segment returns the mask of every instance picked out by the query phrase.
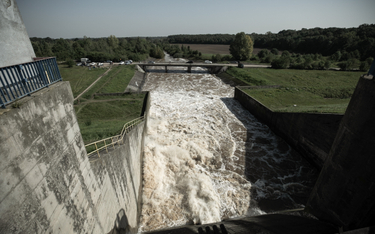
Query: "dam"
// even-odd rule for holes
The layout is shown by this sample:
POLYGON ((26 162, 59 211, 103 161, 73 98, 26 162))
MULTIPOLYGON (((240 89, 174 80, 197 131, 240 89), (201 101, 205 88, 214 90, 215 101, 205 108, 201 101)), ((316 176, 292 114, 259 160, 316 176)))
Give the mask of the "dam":
MULTIPOLYGON (((374 109, 368 108, 374 97, 374 81, 361 78, 347 111, 338 127, 339 134, 332 144, 335 149, 328 152, 323 167, 313 166, 298 152, 234 99, 235 89, 201 67, 187 73, 177 71, 145 73, 146 81, 142 89, 149 91, 144 108, 145 119, 125 135, 124 142, 97 158, 89 158, 83 143, 73 106, 73 95, 68 82, 58 82, 29 96, 19 100, 19 107, 0 109, 0 136, 1 176, 0 233, 137 233, 141 232, 160 233, 209 233, 220 228, 219 233, 248 233, 250 229, 255 233, 310 233, 335 233, 339 231, 367 227, 373 223, 371 196, 373 176, 372 169, 373 138, 371 117, 374 109), (350 187, 351 196, 345 195, 346 186, 350 187), (360 154, 355 153, 354 148, 359 150, 360 154), (351 139, 357 143, 352 146, 351 139)), ((288 123, 297 129, 298 124, 288 123)))
MULTIPOLYGON (((168 70, 168 75, 154 67, 153 72, 145 74, 144 90, 149 91, 144 103, 143 120, 126 133, 121 142, 96 158, 88 157, 73 106, 73 95, 69 82, 62 81, 54 58, 36 58, 15 1, 1 2, 0 52, 0 98, 0 233, 170 233, 354 233, 372 233, 375 226, 375 175, 374 171, 375 133, 375 84, 374 79, 360 78, 344 116, 273 113, 256 100, 199 67, 187 71, 185 67, 168 70)), ((165 62, 175 62, 168 55, 165 62)))

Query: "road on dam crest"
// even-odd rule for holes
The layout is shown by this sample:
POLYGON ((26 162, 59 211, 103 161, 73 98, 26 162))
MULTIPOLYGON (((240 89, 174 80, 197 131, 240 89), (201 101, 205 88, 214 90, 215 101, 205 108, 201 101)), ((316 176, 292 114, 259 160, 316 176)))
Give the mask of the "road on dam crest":
MULTIPOLYGON (((207 70, 199 67, 193 68, 192 73, 182 72, 187 67, 173 67, 166 74, 161 67, 153 67, 142 90, 150 91, 151 100, 150 109, 147 115, 147 126, 145 140, 144 161, 143 202, 141 218, 140 231, 149 231, 167 227, 188 224, 202 224, 216 222, 233 217, 262 214, 274 211, 303 207, 317 178, 318 172, 287 144, 256 119, 233 98, 234 88, 226 84, 214 75, 208 74, 207 70)), ((165 62, 185 62, 175 60, 167 55, 165 62)))

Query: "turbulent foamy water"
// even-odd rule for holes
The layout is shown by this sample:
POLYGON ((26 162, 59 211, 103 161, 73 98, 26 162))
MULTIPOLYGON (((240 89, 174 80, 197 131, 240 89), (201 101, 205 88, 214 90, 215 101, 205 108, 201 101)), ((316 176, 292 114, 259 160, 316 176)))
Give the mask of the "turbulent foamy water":
MULTIPOLYGON (((202 68, 198 68, 190 74, 181 72, 184 68, 172 68, 180 72, 162 73, 151 72, 143 90, 151 90, 151 107, 148 113, 144 155, 143 201, 140 232, 178 225, 216 222, 225 218, 263 213, 261 201, 273 201, 275 208, 294 208, 302 205, 295 199, 308 192, 316 174, 288 145, 270 132, 268 128, 259 122, 237 102, 233 99, 234 89, 213 75, 207 74, 202 68)), ((263 205, 267 211, 273 209, 263 205)))

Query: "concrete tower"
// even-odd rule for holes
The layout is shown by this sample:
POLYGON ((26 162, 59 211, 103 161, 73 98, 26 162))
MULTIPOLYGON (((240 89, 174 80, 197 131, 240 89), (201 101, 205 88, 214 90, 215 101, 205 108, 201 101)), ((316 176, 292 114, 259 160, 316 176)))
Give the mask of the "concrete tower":
POLYGON ((35 53, 32 46, 24 24, 22 19, 17 5, 15 0, 1 0, 0 3, 0 67, 9 66, 22 63, 31 62, 35 56, 35 53))

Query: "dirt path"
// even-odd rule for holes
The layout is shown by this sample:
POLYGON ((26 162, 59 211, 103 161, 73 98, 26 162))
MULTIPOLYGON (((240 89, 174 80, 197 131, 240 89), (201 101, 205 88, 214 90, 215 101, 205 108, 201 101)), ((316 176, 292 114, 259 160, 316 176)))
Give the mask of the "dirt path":
POLYGON ((110 66, 108 70, 103 74, 100 76, 88 87, 73 100, 75 101, 79 98, 86 92, 105 75, 112 69, 112 66, 110 66))

